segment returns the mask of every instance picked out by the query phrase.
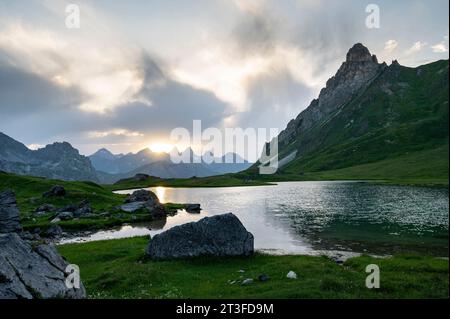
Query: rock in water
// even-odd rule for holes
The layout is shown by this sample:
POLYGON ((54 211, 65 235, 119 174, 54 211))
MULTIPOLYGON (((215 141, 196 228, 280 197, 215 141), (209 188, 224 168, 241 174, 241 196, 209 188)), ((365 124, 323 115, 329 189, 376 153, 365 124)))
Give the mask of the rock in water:
POLYGON ((194 213, 195 215, 195 213, 199 214, 201 212, 201 208, 200 204, 186 204, 185 210, 189 213, 194 213))
POLYGON ((134 212, 141 209, 144 209, 148 211, 152 217, 156 218, 160 218, 166 216, 167 212, 165 208, 159 201, 158 197, 153 192, 146 190, 141 189, 134 192, 125 199, 125 204, 120 206, 120 209, 126 212, 134 212))
POLYGON ((20 219, 20 215, 15 196, 14 192, 10 190, 6 190, 0 193, 0 233, 5 233, 16 232, 21 231, 20 219))
POLYGON ((65 281, 67 276, 65 270, 68 264, 57 252, 53 246, 43 245, 33 248, 19 237, 18 234, 12 233, 8 234, 0 234, 0 299, 11 299, 24 298, 28 299, 37 298, 66 298, 77 299, 86 297, 86 291, 81 283, 79 289, 67 287, 65 281))
POLYGON ((186 258, 200 256, 247 256, 252 254, 254 250, 254 238, 252 234, 248 232, 239 220, 233 213, 218 215, 204 218, 199 221, 176 226, 162 233, 155 235, 151 240, 146 253, 153 259, 167 259, 186 258))
POLYGON ((135 191, 125 199, 125 203, 138 202, 145 202, 150 201, 159 203, 159 200, 157 196, 153 192, 146 190, 143 189, 135 191))

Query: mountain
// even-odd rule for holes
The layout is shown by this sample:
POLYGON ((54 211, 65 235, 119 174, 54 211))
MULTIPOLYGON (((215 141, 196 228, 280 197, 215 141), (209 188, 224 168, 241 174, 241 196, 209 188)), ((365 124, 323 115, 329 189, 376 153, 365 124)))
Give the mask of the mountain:
MULTIPOLYGON (((155 160, 155 157, 144 157, 142 162, 147 161, 148 163, 144 165, 137 165, 134 169, 119 173, 114 173, 98 170, 97 175, 102 183, 113 183, 121 179, 129 178, 139 174, 145 174, 161 178, 180 178, 205 177, 230 173, 236 173, 245 170, 251 166, 252 164, 242 158, 238 155, 233 153, 229 153, 220 158, 216 158, 212 163, 205 163, 199 155, 195 154, 191 148, 188 148, 181 153, 189 157, 189 163, 173 163, 170 159, 170 155, 163 153, 164 154, 157 153, 163 160, 155 160)), ((102 156, 106 158, 111 158, 111 156, 117 156, 110 153, 109 151, 103 149, 98 151, 90 157, 95 167, 94 160, 98 159, 102 156), (94 159, 92 157, 95 155, 94 159)), ((138 158, 144 155, 148 156, 154 154, 149 150, 143 150, 136 154, 128 154, 122 157, 134 158, 138 158)), ((139 164, 139 160, 135 161, 129 161, 129 163, 139 164)), ((106 161, 102 161, 102 165, 105 165, 106 161)), ((176 149, 171 152, 179 152, 176 149)), ((114 163, 118 162, 114 159, 114 163)))
MULTIPOLYGON (((395 60, 389 66, 385 63, 378 63, 377 59, 363 44, 357 44, 349 50, 346 60, 332 78, 327 81, 326 86, 304 111, 288 123, 287 128, 279 134, 279 157, 281 165, 276 175, 299 176, 313 172, 321 172, 347 168, 374 163, 383 163, 392 167, 383 167, 384 179, 397 175, 399 167, 409 165, 407 171, 402 170, 405 178, 425 177, 448 178, 445 174, 448 170, 448 116, 449 106, 448 59, 413 68, 402 66, 395 60), (417 165, 427 170, 427 172, 416 172, 417 165), (426 162, 425 151, 434 155, 426 162)), ((359 177, 374 176, 370 169, 381 169, 377 166, 365 166, 365 171, 360 169, 359 177)), ((246 173, 256 174, 256 165, 246 173)))
POLYGON ((88 158, 79 154, 78 150, 74 149, 68 142, 54 143, 38 150, 30 150, 23 144, 0 132, 0 170, 21 175, 32 175, 55 179, 72 180, 98 181, 97 175, 88 158))
POLYGON ((164 153, 157 153, 153 152, 147 148, 135 153, 121 154, 115 155, 103 147, 95 153, 89 156, 92 164, 97 171, 99 171, 111 174, 119 174, 129 172, 141 166, 155 162, 168 160, 168 155, 164 153))

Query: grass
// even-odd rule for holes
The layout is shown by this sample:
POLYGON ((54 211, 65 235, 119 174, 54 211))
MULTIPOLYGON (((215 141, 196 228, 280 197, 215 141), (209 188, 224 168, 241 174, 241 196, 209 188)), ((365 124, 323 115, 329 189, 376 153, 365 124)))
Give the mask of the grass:
MULTIPOLYGON (((15 193, 18 204, 21 214, 21 220, 24 230, 30 230, 36 228, 40 228, 44 230, 52 225, 50 221, 53 217, 55 213, 49 213, 39 217, 32 215, 36 208, 44 203, 51 204, 58 208, 69 204, 78 203, 84 200, 88 200, 97 215, 91 218, 85 219, 75 219, 67 221, 61 221, 57 223, 65 230, 91 230, 108 228, 126 223, 137 223, 151 220, 151 215, 142 210, 135 213, 128 213, 119 211, 114 207, 123 204, 125 196, 113 193, 109 189, 91 182, 78 182, 54 180, 37 177, 22 176, 6 173, 0 173, 0 191, 4 189, 12 189, 15 193), (63 197, 44 197, 41 195, 55 185, 62 185, 66 190, 66 195, 63 197), (105 217, 99 214, 105 212, 109 212, 111 216, 105 217)), ((172 213, 178 209, 182 209, 186 206, 183 204, 167 203, 165 206, 168 211, 172 213)))
POLYGON ((349 259, 341 266, 325 257, 303 256, 276 256, 257 254, 251 257, 219 258, 202 258, 168 261, 151 261, 145 257, 145 250, 149 240, 146 236, 134 238, 65 245, 57 247, 61 254, 80 267, 82 280, 90 298, 284 298, 448 298, 449 279, 448 272, 448 260, 418 255, 405 255, 382 259, 366 256, 349 259), (376 264, 380 267, 381 289, 366 289, 365 284, 366 274, 365 269, 368 264, 376 264), (255 278, 254 283, 247 286, 238 283, 230 284, 233 280, 241 281, 246 278, 255 278), (298 275, 298 280, 287 279, 286 274, 293 269, 298 275), (269 275, 270 281, 260 282, 255 279, 261 274, 269 275), (241 269, 246 271, 240 274, 241 269))
POLYGON ((285 178, 296 180, 359 180, 374 181, 383 183, 405 185, 442 186, 448 186, 448 165, 449 147, 447 145, 435 149, 420 151, 381 161, 334 170, 315 172, 307 172, 300 175, 291 174, 292 169, 285 172, 285 178))

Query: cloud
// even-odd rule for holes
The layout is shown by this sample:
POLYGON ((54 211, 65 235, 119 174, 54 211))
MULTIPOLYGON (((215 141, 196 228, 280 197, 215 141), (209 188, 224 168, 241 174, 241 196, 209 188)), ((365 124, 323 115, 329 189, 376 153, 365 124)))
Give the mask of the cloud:
POLYGON ((432 49, 434 53, 443 53, 448 52, 448 44, 449 38, 447 34, 445 37, 444 35, 444 40, 439 43, 436 44, 432 46, 432 49))
POLYGON ((433 46, 432 45, 433 52, 438 53, 444 53, 448 51, 448 49, 445 43, 443 42, 437 44, 433 46))
POLYGON ((10 23, 0 31, 0 50, 4 52, 0 59, 9 64, 19 66, 23 69, 41 76, 60 86, 77 86, 90 98, 85 100, 78 107, 89 112, 104 112, 130 100, 133 95, 140 89, 142 82, 135 63, 138 59, 140 51, 131 49, 125 49, 110 43, 88 36, 79 38, 54 32, 46 29, 34 28, 17 22, 10 23))
POLYGON ((261 55, 270 54, 276 45, 276 37, 275 30, 277 29, 276 22, 272 20, 270 16, 258 12, 256 13, 249 13, 235 26, 232 32, 233 41, 236 45, 239 52, 244 55, 261 55))
MULTIPOLYGON (((89 98, 81 89, 76 86, 59 86, 54 82, 39 75, 13 66, 0 63, 0 112, 3 120, 16 117, 27 116, 31 113, 45 111, 65 111, 80 103, 85 99, 89 98)), ((3 52, 0 49, 0 58, 4 56, 3 52)))
POLYGON ((389 53, 393 52, 398 46, 398 42, 395 40, 389 40, 385 42, 384 50, 389 53))
POLYGON ((77 106, 90 99, 78 87, 62 87, 40 75, 27 72, 15 67, 0 65, 0 127, 9 135, 28 144, 43 144, 63 139, 74 143, 85 153, 92 153, 98 145, 114 145, 118 151, 131 148, 135 150, 145 147, 154 139, 167 137, 171 130, 176 127, 191 128, 193 119, 202 119, 204 125, 217 126, 228 114, 229 106, 210 92, 192 87, 174 80, 164 72, 162 67, 149 56, 143 53, 137 67, 144 83, 138 92, 131 96, 130 100, 102 113, 85 111, 77 106))
POLYGON ((425 43, 427 42, 416 41, 407 51, 406 49, 406 53, 407 55, 411 55, 416 53, 420 51, 429 44, 425 43))

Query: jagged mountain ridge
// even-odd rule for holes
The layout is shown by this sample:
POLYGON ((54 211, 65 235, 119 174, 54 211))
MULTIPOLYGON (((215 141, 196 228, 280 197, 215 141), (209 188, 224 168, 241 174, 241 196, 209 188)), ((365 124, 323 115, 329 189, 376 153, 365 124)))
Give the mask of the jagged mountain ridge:
MULTIPOLYGON (((448 152, 448 60, 435 62, 415 68, 401 66, 396 60, 389 67, 385 63, 379 64, 375 56, 371 55, 368 49, 357 43, 349 52, 346 59, 334 77, 329 80, 317 99, 312 101, 310 105, 293 120, 288 125, 279 135, 279 159, 291 158, 279 169, 278 174, 301 175, 307 172, 316 172, 344 168, 384 160, 425 150, 440 149, 448 152)), ((448 171, 448 167, 442 169, 448 171)))
POLYGON ((30 175, 44 177, 53 179, 74 180, 82 180, 98 182, 96 171, 87 157, 79 154, 78 150, 74 148, 67 142, 58 143, 54 143, 37 150, 30 150, 23 144, 0 132, 0 169, 5 171, 22 175, 30 175))
POLYGON ((124 155, 115 155, 103 148, 90 156, 91 160, 96 168, 98 177, 102 183, 113 183, 119 180, 135 176, 137 174, 145 174, 161 178, 180 178, 205 177, 230 173, 236 173, 245 170, 253 164, 245 160, 235 153, 229 153, 219 158, 215 156, 212 163, 207 163, 189 147, 180 154, 177 149, 171 151, 177 151, 179 155, 184 154, 189 160, 185 163, 173 163, 170 159, 169 154, 163 153, 155 153, 148 150, 143 150, 135 154, 131 153, 124 155), (114 173, 102 170, 101 167, 107 167, 108 163, 113 163, 110 167, 118 168, 117 163, 123 163, 124 159, 129 160, 130 165, 126 166, 122 164, 122 167, 129 167, 136 166, 131 170, 125 170, 118 173, 114 173), (148 157, 141 160, 140 157, 147 154, 148 157), (147 162, 147 164, 141 165, 137 165, 142 162, 147 162), (106 159, 102 161, 101 156, 106 159), (160 159, 155 159, 158 155, 160 159), (91 157, 95 155, 94 159, 91 157))
POLYGON ((113 154, 108 150, 103 148, 88 157, 90 158, 92 164, 97 171, 99 171, 110 174, 120 174, 132 171, 139 167, 152 163, 160 161, 167 161, 169 158, 167 154, 163 153, 155 153, 148 149, 144 149, 136 153, 118 154, 113 154))

